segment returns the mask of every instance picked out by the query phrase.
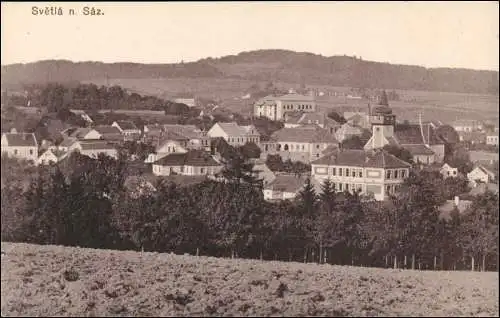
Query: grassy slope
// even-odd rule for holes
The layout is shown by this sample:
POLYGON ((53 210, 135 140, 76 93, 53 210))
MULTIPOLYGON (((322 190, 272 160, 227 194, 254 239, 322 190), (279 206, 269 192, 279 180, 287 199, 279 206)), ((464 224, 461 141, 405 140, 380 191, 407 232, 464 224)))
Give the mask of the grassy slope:
POLYGON ((2 258, 1 312, 7 316, 24 315, 94 316, 117 315, 121 316, 226 315, 304 315, 363 316, 389 315, 498 316, 498 273, 458 272, 427 272, 375 269, 294 263, 266 262, 247 260, 235 260, 150 253, 125 252, 6 243, 2 243, 2 249, 8 254, 2 258), (77 281, 69 281, 64 278, 64 271, 71 269, 79 274, 77 281))

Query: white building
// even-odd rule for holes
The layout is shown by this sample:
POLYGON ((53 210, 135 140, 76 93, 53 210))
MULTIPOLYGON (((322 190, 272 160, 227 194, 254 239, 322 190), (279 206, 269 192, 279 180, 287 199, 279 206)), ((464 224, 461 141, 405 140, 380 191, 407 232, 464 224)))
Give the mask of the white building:
POLYGON ((67 153, 67 152, 55 150, 53 149, 47 149, 41 153, 37 160, 37 165, 47 165, 51 163, 56 163, 63 158, 64 158, 67 153))
POLYGON ((195 107, 196 105, 196 98, 192 97, 178 97, 180 98, 175 98, 174 101, 176 103, 181 103, 186 105, 189 107, 195 107))
POLYGON ((96 159, 100 154, 104 154, 116 159, 118 156, 118 151, 106 141, 102 140, 80 140, 73 143, 69 148, 69 152, 77 151, 81 154, 96 159))
POLYGON ((296 111, 309 112, 316 112, 316 104, 314 97, 293 93, 282 95, 283 96, 274 96, 270 95, 259 100, 254 104, 254 115, 258 117, 266 117, 272 120, 283 120, 286 112, 296 111))
POLYGON ((458 132, 462 132, 460 131, 467 132, 479 131, 483 130, 483 125, 480 121, 467 119, 461 119, 463 120, 458 120, 452 123, 452 127, 458 132))
POLYGON ((34 134, 30 133, 3 133, 1 141, 1 151, 3 156, 5 154, 10 157, 32 161, 35 163, 38 157, 38 144, 34 134))
POLYGON ((385 200, 389 194, 395 193, 404 180, 409 174, 411 165, 380 149, 375 151, 351 150, 347 150, 337 151, 311 163, 312 169, 312 177, 322 184, 327 178, 334 184, 337 191, 349 191, 360 190, 362 194, 373 194, 374 198, 379 201, 385 200))
POLYGON ((492 182, 495 178, 495 173, 481 165, 477 165, 472 171, 467 174, 467 177, 472 187, 476 187, 479 183, 487 183, 492 182))
POLYGON ((129 121, 116 121, 110 126, 118 128, 119 131, 123 134, 124 138, 124 140, 137 140, 141 138, 142 132, 133 122, 129 121))
POLYGON ((210 129, 207 133, 210 138, 223 138, 229 145, 234 146, 242 146, 248 142, 252 142, 259 146, 260 140, 260 134, 257 130, 253 125, 244 126, 240 126, 234 122, 228 123, 215 123, 210 129))
POLYGON ((192 150, 185 153, 172 153, 161 158, 153 163, 153 174, 160 176, 166 176, 176 174, 190 176, 198 176, 202 175, 213 176, 221 171, 222 165, 211 156, 202 150, 192 150))
POLYGON ((486 144, 491 145, 499 146, 499 138, 498 134, 495 135, 487 135, 486 138, 486 144))
POLYGON ((457 177, 458 175, 458 169, 453 167, 452 167, 446 163, 440 168, 440 172, 443 177, 444 178, 453 177, 457 177))

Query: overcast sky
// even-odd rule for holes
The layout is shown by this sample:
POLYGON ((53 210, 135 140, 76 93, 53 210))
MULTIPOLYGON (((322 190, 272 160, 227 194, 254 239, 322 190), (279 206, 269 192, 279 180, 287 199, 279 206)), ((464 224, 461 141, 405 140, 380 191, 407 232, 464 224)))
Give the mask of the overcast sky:
POLYGON ((77 61, 164 63, 186 62, 208 57, 217 57, 258 49, 283 49, 320 54, 327 56, 346 54, 360 56, 365 60, 436 67, 460 67, 478 69, 498 70, 499 50, 499 26, 498 1, 485 2, 437 2, 433 3, 405 2, 392 3, 388 2, 323 2, 211 3, 207 2, 165 3, 94 3, 94 7, 102 9, 104 16, 83 16, 81 12, 86 3, 2 3, 1 18, 2 54, 2 65, 14 63, 24 63, 47 59, 65 59, 77 61), (65 16, 40 16, 31 14, 34 5, 38 7, 50 6, 63 7, 65 16), (71 16, 67 13, 71 7, 81 15, 71 16))

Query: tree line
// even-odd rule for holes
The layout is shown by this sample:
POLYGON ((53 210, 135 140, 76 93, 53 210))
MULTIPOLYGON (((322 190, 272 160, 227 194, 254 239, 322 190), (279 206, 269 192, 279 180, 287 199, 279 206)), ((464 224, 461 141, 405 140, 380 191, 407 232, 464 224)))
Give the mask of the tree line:
POLYGON ((471 269, 498 270, 498 195, 489 192, 476 196, 467 212, 462 214, 455 210, 446 218, 442 218, 438 207, 447 200, 466 190, 467 184, 457 178, 442 179, 440 173, 421 170, 413 171, 397 193, 386 202, 378 202, 357 193, 336 192, 331 182, 324 182, 318 193, 309 180, 296 199, 276 202, 265 201, 262 192, 262 184, 252 173, 252 166, 239 155, 228 155, 223 173, 226 181, 206 180, 195 185, 180 186, 161 179, 154 184, 156 191, 145 192, 138 198, 130 194, 125 182, 128 175, 127 161, 121 157, 116 160, 103 155, 94 160, 75 153, 61 163, 47 167, 38 167, 30 172, 31 178, 29 182, 16 181, 17 170, 2 160, 2 240, 7 241, 100 248, 139 250, 259 259, 386 267, 433 269, 471 269))

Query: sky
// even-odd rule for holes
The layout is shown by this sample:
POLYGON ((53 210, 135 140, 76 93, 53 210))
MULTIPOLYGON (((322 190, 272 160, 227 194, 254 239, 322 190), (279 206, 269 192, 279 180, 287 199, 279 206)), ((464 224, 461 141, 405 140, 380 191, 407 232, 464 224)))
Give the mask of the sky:
POLYGON ((208 57, 219 57, 259 49, 282 49, 319 54, 326 56, 341 55, 360 56, 365 60, 432 67, 456 67, 499 71, 499 2, 380 2, 200 2, 168 3, 148 2, 99 3, 1 2, 1 64, 24 63, 50 59, 63 59, 75 61, 166 63, 188 62, 208 57), (43 16, 34 13, 34 6, 41 9, 47 7, 61 7, 65 15, 43 16), (105 15, 95 16, 83 16, 83 7, 99 8, 105 15), (69 16, 69 9, 74 9, 77 14, 69 16))

